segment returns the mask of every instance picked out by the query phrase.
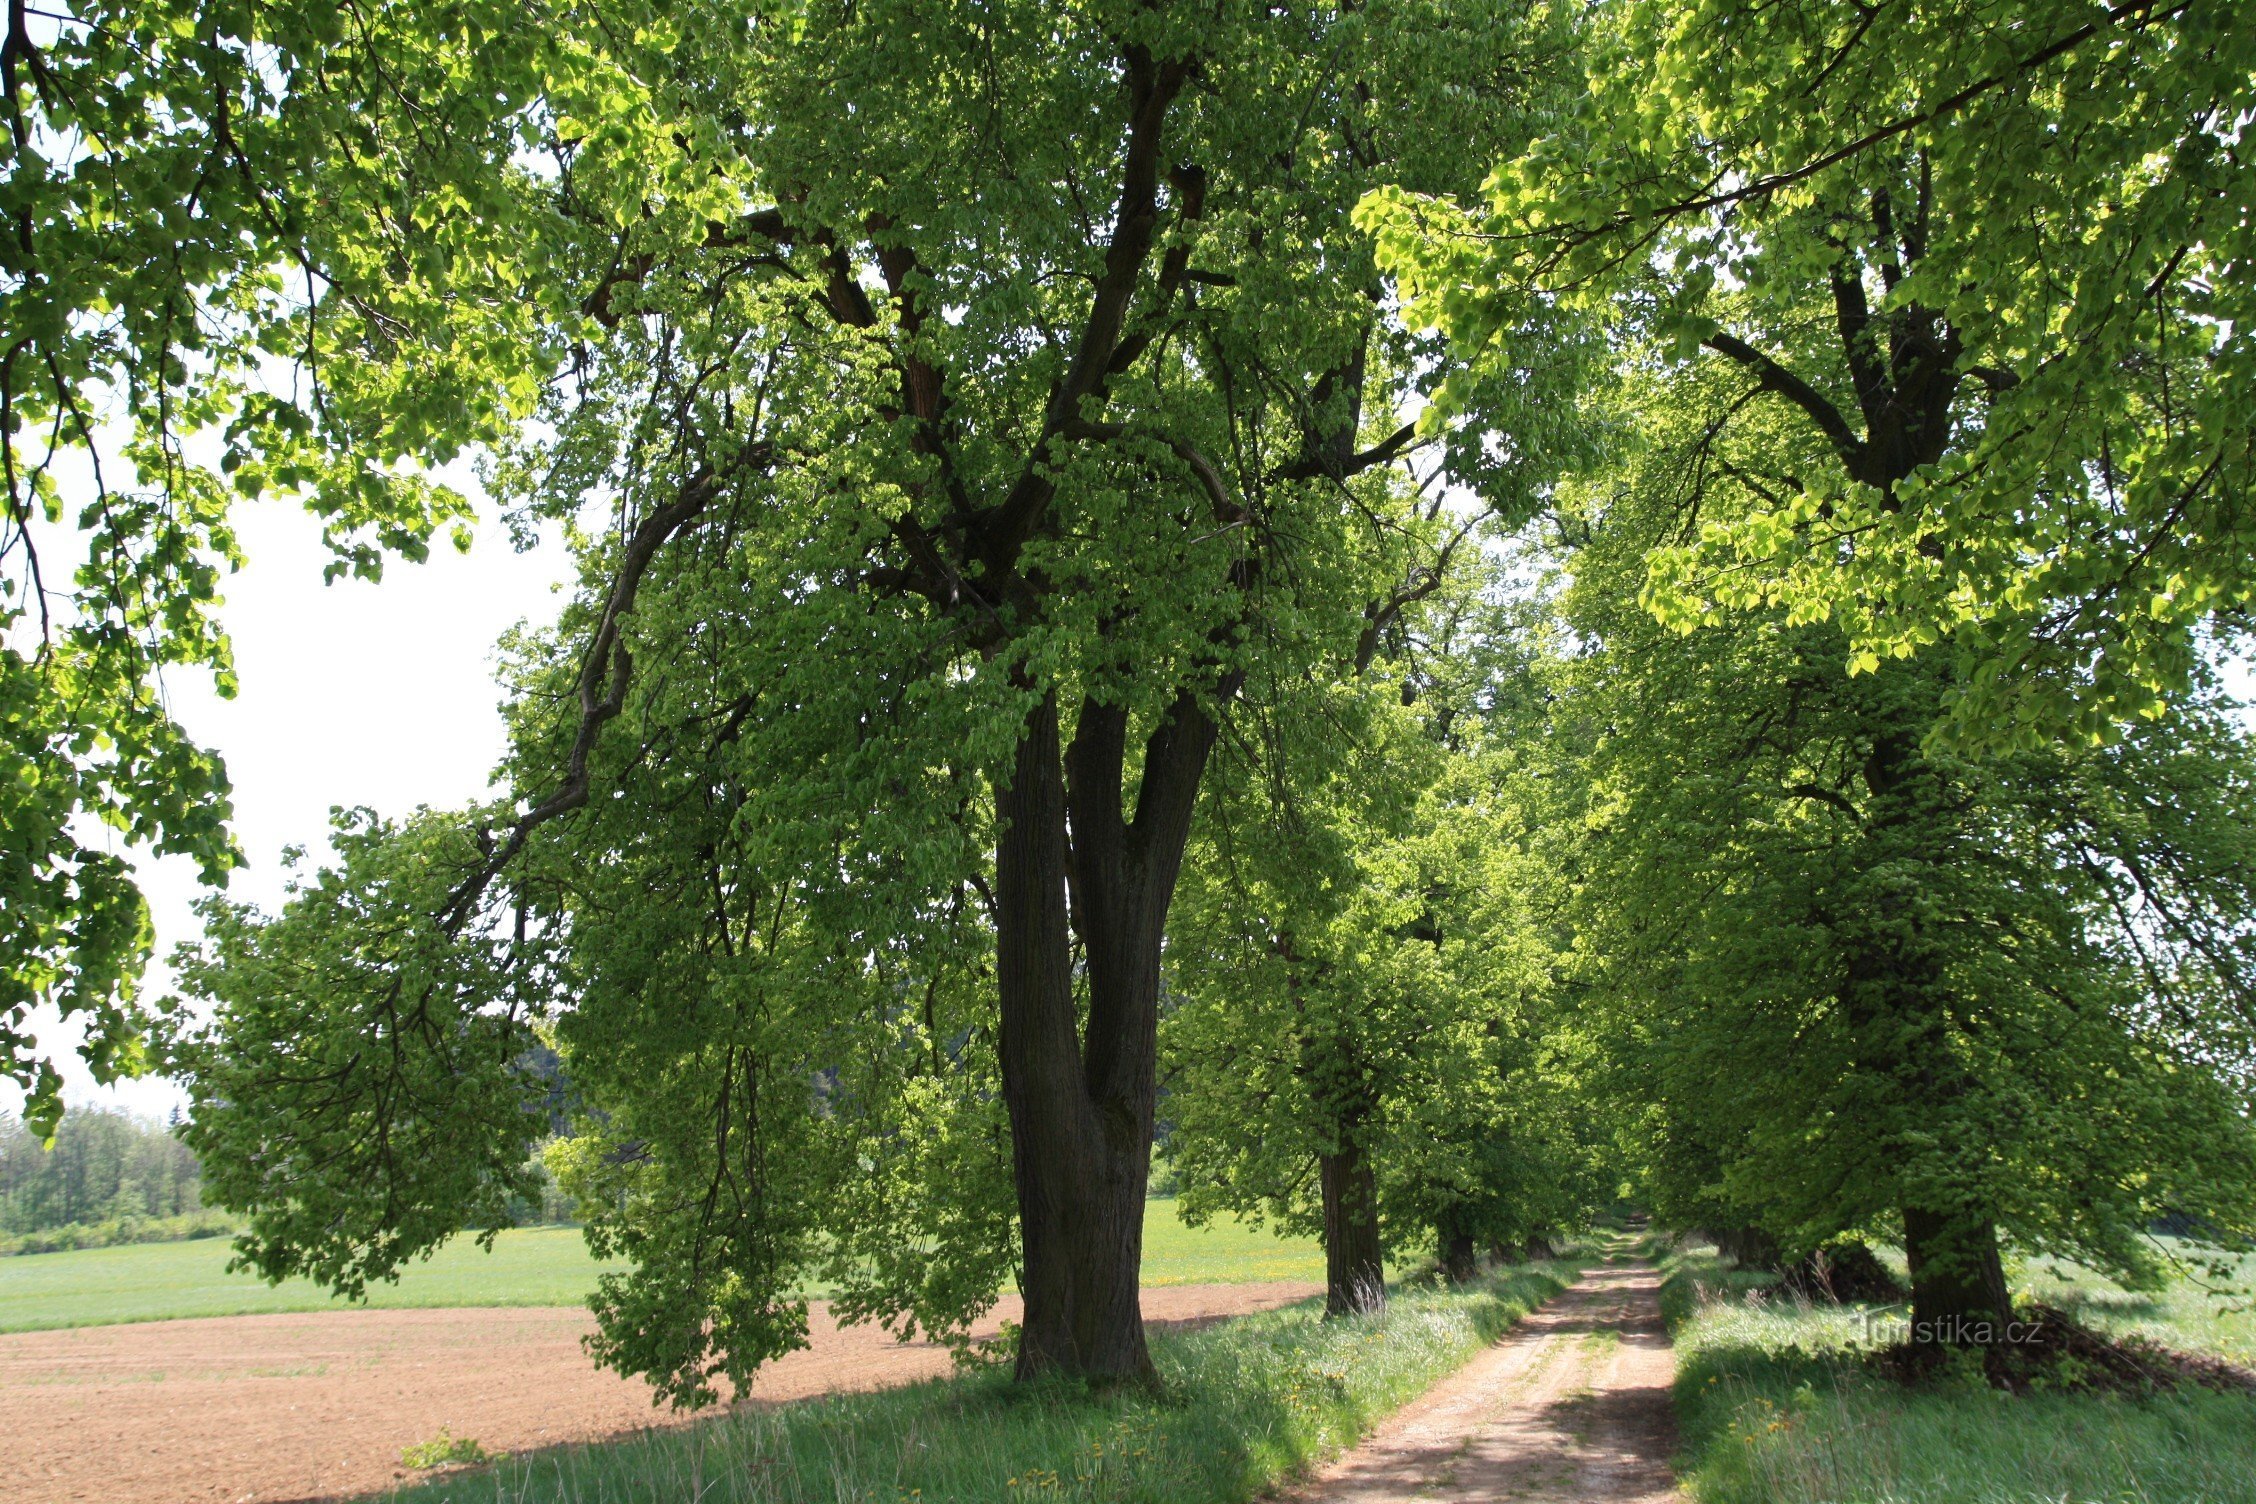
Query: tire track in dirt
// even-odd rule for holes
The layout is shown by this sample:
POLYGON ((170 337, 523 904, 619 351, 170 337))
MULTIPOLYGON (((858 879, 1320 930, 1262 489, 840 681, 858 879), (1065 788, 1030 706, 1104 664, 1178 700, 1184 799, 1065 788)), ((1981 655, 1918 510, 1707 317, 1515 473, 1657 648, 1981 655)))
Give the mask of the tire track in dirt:
MULTIPOLYGON (((365 1495, 402 1481, 401 1450, 447 1431, 500 1451, 522 1451, 614 1437, 683 1420, 653 1406, 647 1385, 595 1368, 580 1346, 593 1320, 580 1308, 493 1308, 319 1312, 213 1318, 0 1335, 0 1504, 261 1504, 365 1495)), ((764 1404, 940 1377, 953 1369, 949 1350, 929 1342, 899 1343, 872 1326, 838 1327, 820 1301, 810 1311, 810 1347, 762 1368, 750 1403, 764 1404)), ((1320 1285, 1277 1283, 1149 1287, 1142 1292, 1143 1313, 1152 1327, 1196 1325, 1321 1293, 1320 1285)), ((1000 1320, 1019 1318, 1017 1297, 1006 1297, 974 1333, 991 1336, 1000 1320)))
POLYGON ((1568 1292, 1519 1323, 1505 1338, 1384 1423, 1364 1444, 1343 1455, 1286 1498, 1293 1504, 1530 1504, 1661 1504, 1681 1498, 1668 1462, 1676 1441, 1670 1388, 1675 1365, 1658 1304, 1659 1275, 1649 1264, 1629 1261, 1590 1270, 1568 1292))

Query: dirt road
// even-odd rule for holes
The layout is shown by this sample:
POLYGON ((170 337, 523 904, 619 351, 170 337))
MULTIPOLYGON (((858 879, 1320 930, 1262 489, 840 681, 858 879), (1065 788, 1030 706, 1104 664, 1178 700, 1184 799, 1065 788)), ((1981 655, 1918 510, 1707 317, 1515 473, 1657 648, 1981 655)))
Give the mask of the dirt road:
POLYGON ((1657 1304, 1658 1275, 1648 1264, 1623 1262, 1591 1270, 1570 1291, 1521 1323, 1505 1339, 1384 1424, 1366 1444, 1342 1456, 1289 1498, 1296 1504, 1478 1504, 1504 1500, 1591 1504, 1659 1504, 1679 1498, 1668 1463, 1675 1442, 1669 1387, 1675 1367, 1657 1304))
MULTIPOLYGON (((402 1476, 401 1450, 448 1432, 505 1452, 606 1437, 676 1420, 652 1408, 647 1387, 594 1369, 579 1346, 591 1320, 580 1308, 519 1309, 350 1311, 190 1320, 0 1336, 0 1504, 247 1504, 344 1496, 385 1488, 402 1476)), ((872 1327, 837 1328, 819 1302, 811 1317, 812 1346, 762 1370, 753 1399, 762 1403, 896 1384, 949 1372, 949 1353, 928 1343, 898 1344, 872 1327)), ((1153 1287, 1142 1292, 1147 1322, 1196 1322, 1284 1304, 1322 1288, 1294 1283, 1153 1287)), ((999 1306, 987 1325, 1020 1315, 1013 1298, 999 1306)))

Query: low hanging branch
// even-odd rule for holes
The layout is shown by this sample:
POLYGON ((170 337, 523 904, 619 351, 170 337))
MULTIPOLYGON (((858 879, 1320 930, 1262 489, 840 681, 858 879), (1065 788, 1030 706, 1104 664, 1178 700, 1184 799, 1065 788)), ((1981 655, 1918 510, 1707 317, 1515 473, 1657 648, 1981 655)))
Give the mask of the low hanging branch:
MULTIPOLYGON (((481 866, 452 893, 441 920, 449 934, 460 931, 497 875, 515 858, 536 828, 587 803, 591 784, 589 762, 602 726, 621 712, 632 675, 632 657, 622 637, 623 620, 632 612, 643 579, 662 547, 701 517, 721 491, 725 476, 706 470, 686 481, 675 501, 645 517, 631 534, 582 666, 577 685, 579 723, 560 784, 547 798, 516 820, 498 846, 488 830, 479 837, 488 854, 481 866)), ((750 447, 730 468, 728 473, 769 462, 768 445, 750 447)))

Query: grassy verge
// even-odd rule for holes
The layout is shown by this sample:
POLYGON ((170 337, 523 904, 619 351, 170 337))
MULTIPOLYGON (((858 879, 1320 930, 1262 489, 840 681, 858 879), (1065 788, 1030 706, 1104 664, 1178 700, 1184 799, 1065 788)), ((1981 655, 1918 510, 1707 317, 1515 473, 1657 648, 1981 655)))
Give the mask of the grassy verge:
MULTIPOLYGON (((2031 1260, 2019 1280, 2033 1297, 2064 1311, 2085 1325, 2116 1337, 2140 1337, 2181 1350, 2210 1354, 2256 1369, 2256 1301, 2246 1297, 2220 1299, 2192 1279, 2180 1280, 2157 1292, 2127 1292, 2087 1270, 2055 1260, 2031 1260)), ((2256 1287, 2256 1256, 2241 1260, 2237 1273, 2226 1277, 2225 1285, 2243 1291, 2256 1287)))
POLYGON ((625 1441, 532 1454, 402 1491, 397 1504, 620 1504, 700 1498, 787 1504, 850 1500, 924 1504, 992 1504, 996 1501, 1104 1500, 1132 1504, 1214 1504, 1244 1500, 1362 1435, 1376 1420, 1429 1387, 1571 1281, 1574 1265, 1552 1261, 1498 1272, 1468 1290, 1401 1289, 1384 1317, 1325 1323, 1315 1301, 1153 1340, 1165 1393, 1100 1396, 1074 1385, 1018 1386, 992 1373, 734 1414, 685 1428, 648 1432, 625 1441))
MULTIPOLYGON (((183 1318, 347 1308, 321 1288, 299 1279, 272 1286, 247 1273, 229 1274, 230 1240, 217 1239, 22 1255, 0 1260, 0 1333, 183 1318)), ((367 1303, 376 1309, 572 1305, 583 1303, 601 1267, 591 1260, 577 1228, 529 1228, 502 1232, 490 1254, 465 1239, 448 1246, 392 1284, 373 1287, 367 1303)), ((1184 1227, 1168 1199, 1147 1204, 1144 1274, 1147 1285, 1323 1280, 1322 1250, 1312 1238, 1284 1238, 1221 1217, 1202 1230, 1184 1227)))
MULTIPOLYGON (((1820 1501, 1871 1501, 1875 1504, 2181 1504, 2256 1504, 2256 1398, 2186 1390, 2145 1398, 2060 1392, 2011 1396, 1990 1387, 1975 1373, 1910 1390, 1870 1370, 1863 1356, 1896 1333, 1862 1311, 1750 1296, 1761 1281, 1717 1268, 1711 1253, 1669 1255, 1662 1300, 1680 1355, 1676 1391, 1683 1444, 1679 1473, 1704 1504, 1816 1504, 1820 1501)), ((2176 1347, 2199 1349, 2199 1325, 2179 1330, 2164 1323, 2150 1334, 2176 1347)))

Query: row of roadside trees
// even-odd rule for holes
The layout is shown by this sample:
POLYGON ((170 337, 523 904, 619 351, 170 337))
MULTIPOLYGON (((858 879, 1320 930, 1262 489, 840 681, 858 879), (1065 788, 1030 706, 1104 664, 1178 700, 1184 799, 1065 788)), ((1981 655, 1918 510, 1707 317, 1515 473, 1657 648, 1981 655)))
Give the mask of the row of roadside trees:
POLYGON ((79 1016, 98 1074, 160 1060, 191 1083, 191 1139, 255 1266, 356 1291, 458 1231, 501 1226, 556 1115, 576 1131, 549 1159, 606 1254, 597 1355, 695 1404, 805 1339, 804 1286, 827 1280, 842 1315, 949 1333, 1018 1285, 1020 1374, 1149 1379, 1136 1287, 1150 1151, 1163 1083, 1188 1208, 1258 1210, 1325 1235, 1335 1311, 1368 1309, 1389 1252, 1429 1247, 1449 1271, 1573 1226, 1629 1178, 1669 1211, 1799 1252, 1898 1239, 1930 1331, 2002 1314, 2000 1237, 2142 1274, 2135 1231, 2165 1211, 2239 1238, 2252 1228, 2245 739, 2203 679, 2206 645, 2246 626, 2249 441, 2248 40, 2199 11, 1958 0, 1909 7, 1525 4, 656 7, 611 1, 225 12, 91 5, 17 74, 9 313, 29 343, 0 373, 13 518, 50 503, 53 449, 102 444, 89 393, 125 394, 134 478, 81 514, 99 541, 60 627, 46 619, 33 530, 12 523, 7 755, 0 810, 29 857, 3 867, 6 1045, 46 1127, 58 1101, 21 1025, 35 999, 79 1016), (133 992, 147 926, 127 873, 75 835, 89 813, 225 872, 224 778, 146 691, 168 664, 228 669, 212 612, 232 496, 300 491, 327 520, 341 570, 418 552, 467 507, 420 468, 474 447, 508 516, 570 531, 581 580, 560 621, 504 644, 510 749, 485 807, 347 818, 277 915, 215 902, 160 1019, 133 992))

